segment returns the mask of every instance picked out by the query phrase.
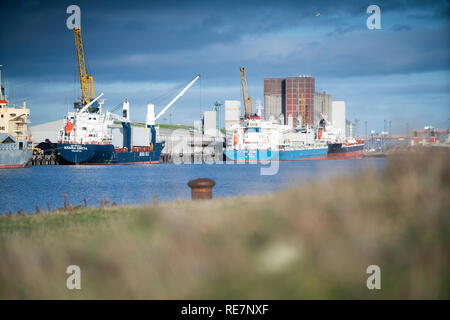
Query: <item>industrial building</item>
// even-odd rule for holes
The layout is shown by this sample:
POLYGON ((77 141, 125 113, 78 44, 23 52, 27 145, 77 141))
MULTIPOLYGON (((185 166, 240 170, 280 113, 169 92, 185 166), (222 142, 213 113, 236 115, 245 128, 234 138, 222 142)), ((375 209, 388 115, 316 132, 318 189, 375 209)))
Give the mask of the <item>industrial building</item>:
POLYGON ((330 119, 327 119, 330 121, 337 132, 337 134, 342 136, 343 137, 345 136, 346 132, 346 106, 345 101, 332 101, 331 115, 330 119))
POLYGON ((332 111, 332 98, 331 94, 328 94, 324 92, 322 93, 315 92, 314 95, 314 104, 313 117, 315 121, 315 126, 321 119, 321 114, 329 121, 331 121, 332 111))
POLYGON ((217 112, 214 110, 210 111, 205 111, 203 114, 203 133, 206 135, 213 137, 218 136, 217 117, 217 112))
POLYGON ((297 77, 275 78, 264 78, 264 120, 278 121, 293 127, 302 126, 316 127, 321 119, 323 115, 327 120, 337 131, 340 136, 344 137, 346 134, 346 106, 344 101, 333 101, 331 94, 315 92, 315 81, 314 77, 301 75, 297 77), (304 118, 302 121, 302 108, 304 106, 304 118))
POLYGON ((62 119, 45 123, 31 126, 29 127, 29 131, 32 137, 34 145, 44 142, 48 139, 53 143, 56 143, 59 139, 59 135, 60 131, 64 124, 64 120, 62 119))
POLYGON ((238 100, 225 100, 225 130, 229 130, 232 126, 238 123, 240 118, 241 112, 241 102, 238 100))
POLYGON ((281 119, 284 124, 285 121, 284 117, 285 115, 285 96, 286 98, 285 89, 285 79, 279 78, 265 78, 264 81, 264 120, 277 120, 281 119))
POLYGON ((346 137, 349 138, 355 138, 356 136, 356 124, 350 121, 346 120, 345 133, 346 137))
POLYGON ((312 126, 315 124, 314 113, 314 103, 315 79, 310 76, 301 75, 297 77, 277 78, 264 78, 264 118, 267 120, 274 120, 284 118, 283 122, 295 126, 302 126, 301 113, 303 105, 305 109, 305 113, 304 125, 312 126))

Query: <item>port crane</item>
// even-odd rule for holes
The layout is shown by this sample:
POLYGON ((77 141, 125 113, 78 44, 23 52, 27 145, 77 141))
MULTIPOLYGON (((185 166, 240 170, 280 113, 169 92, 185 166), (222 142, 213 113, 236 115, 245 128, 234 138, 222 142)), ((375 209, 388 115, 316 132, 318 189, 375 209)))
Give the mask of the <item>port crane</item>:
POLYGON ((185 92, 199 79, 201 75, 199 73, 180 93, 178 93, 178 95, 169 102, 169 104, 164 107, 158 114, 155 118, 155 121, 163 115, 179 98, 184 95, 185 92))
POLYGON ((87 69, 86 67, 84 50, 81 32, 81 28, 73 28, 78 65, 82 96, 81 99, 81 107, 88 105, 93 100, 95 100, 95 92, 94 88, 93 77, 87 73, 87 69))
POLYGON ((301 106, 301 122, 302 128, 305 128, 306 126, 306 119, 305 104, 304 93, 305 92, 301 91, 301 96, 300 100, 301 106))
POLYGON ((242 85, 243 97, 245 108, 245 117, 246 119, 250 118, 250 115, 253 114, 253 102, 251 97, 248 97, 248 92, 246 74, 245 67, 240 67, 241 83, 242 85))
POLYGON ((149 125, 154 127, 157 119, 164 115, 167 110, 191 87, 201 76, 199 73, 190 83, 179 92, 175 98, 173 98, 155 117, 154 106, 154 105, 150 103, 148 105, 146 122, 148 126, 149 125))

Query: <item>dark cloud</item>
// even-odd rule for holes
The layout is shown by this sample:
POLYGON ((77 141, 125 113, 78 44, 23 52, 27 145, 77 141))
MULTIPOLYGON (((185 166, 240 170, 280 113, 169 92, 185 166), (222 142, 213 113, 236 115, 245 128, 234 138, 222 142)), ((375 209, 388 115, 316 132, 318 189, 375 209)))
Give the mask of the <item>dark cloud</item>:
POLYGON ((364 29, 364 26, 358 25, 360 26, 356 26, 355 25, 351 26, 338 26, 332 31, 327 33, 326 35, 329 37, 336 35, 340 35, 355 31, 364 29))
MULTIPOLYGON (((327 28, 326 34, 330 37, 352 33, 365 28, 365 10, 370 3, 365 3, 358 0, 340 1, 227 1, 170 1, 134 1, 130 3, 123 1, 78 1, 82 11, 83 38, 85 42, 88 61, 113 61, 127 56, 152 54, 167 55, 188 50, 202 51, 213 45, 238 43, 243 37, 279 32, 294 28, 301 30, 327 28), (322 13, 318 19, 315 15, 316 11, 322 13)), ((74 70, 73 47, 73 37, 65 27, 66 8, 73 1, 45 1, 30 0, 1 2, 0 7, 1 24, 0 39, 6 45, 0 52, 0 59, 14 70, 16 76, 29 77, 63 77, 74 70)), ((448 12, 448 1, 391 1, 377 1, 383 12, 397 12, 405 15, 411 12, 448 12)), ((105 75, 123 74, 122 70, 99 69, 93 65, 94 70, 105 75)), ((405 30, 406 24, 395 24, 390 30, 397 31, 405 30)), ((148 66, 144 69, 155 71, 153 67, 148 66)), ((170 76, 168 70, 162 77, 170 76)))
POLYGON ((411 26, 407 25, 400 24, 396 24, 391 27, 391 30, 396 32, 406 30, 412 30, 411 26))
MULTIPOLYGON (((67 16, 66 9, 70 4, 78 4, 82 11, 82 26, 88 66, 94 75, 95 82, 101 87, 117 81, 141 82, 162 81, 172 83, 183 82, 202 72, 204 83, 209 85, 234 86, 239 82, 239 65, 247 65, 249 81, 260 87, 264 77, 309 74, 316 76, 318 80, 327 77, 369 77, 396 74, 445 71, 450 70, 449 51, 449 27, 450 1, 408 1, 404 0, 376 1, 382 11, 382 30, 367 30, 365 24, 367 16, 366 8, 374 2, 357 0, 339 1, 324 0, 296 1, 191 1, 170 0, 160 1, 29 1, 0 1, 0 64, 6 65, 5 72, 9 78, 34 83, 37 88, 44 84, 76 82, 77 74, 73 35, 65 26, 67 16)), ((122 96, 124 92, 117 92, 117 96, 122 96)), ((76 91, 76 86, 68 91, 76 91)))

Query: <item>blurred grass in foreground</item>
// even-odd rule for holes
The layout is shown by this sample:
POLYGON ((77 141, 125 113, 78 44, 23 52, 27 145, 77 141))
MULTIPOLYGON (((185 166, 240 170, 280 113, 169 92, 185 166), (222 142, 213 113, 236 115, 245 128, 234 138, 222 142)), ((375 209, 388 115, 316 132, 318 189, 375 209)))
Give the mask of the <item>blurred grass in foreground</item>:
POLYGON ((280 299, 433 298, 450 299, 450 267, 449 263, 450 241, 450 176, 449 151, 429 151, 390 159, 388 168, 382 173, 367 171, 357 176, 336 178, 331 181, 319 181, 307 186, 262 196, 229 198, 198 202, 186 201, 142 207, 75 208, 72 212, 62 211, 0 218, 0 298, 89 298, 137 298, 160 299, 182 298, 227 299, 280 299), (81 267, 81 290, 69 291, 66 287, 66 267, 72 263, 81 267), (366 267, 373 264, 381 267, 381 290, 368 290, 366 286, 366 267))

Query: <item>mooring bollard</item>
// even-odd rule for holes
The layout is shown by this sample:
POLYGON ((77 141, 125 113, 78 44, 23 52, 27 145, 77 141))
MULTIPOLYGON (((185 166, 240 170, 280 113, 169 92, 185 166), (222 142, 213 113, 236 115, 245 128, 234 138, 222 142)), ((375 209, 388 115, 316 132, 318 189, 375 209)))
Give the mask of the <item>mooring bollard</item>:
POLYGON ((203 199, 212 199, 212 188, 214 187, 216 183, 212 179, 206 178, 197 178, 199 179, 195 179, 188 182, 188 186, 191 188, 192 194, 192 200, 203 199))

